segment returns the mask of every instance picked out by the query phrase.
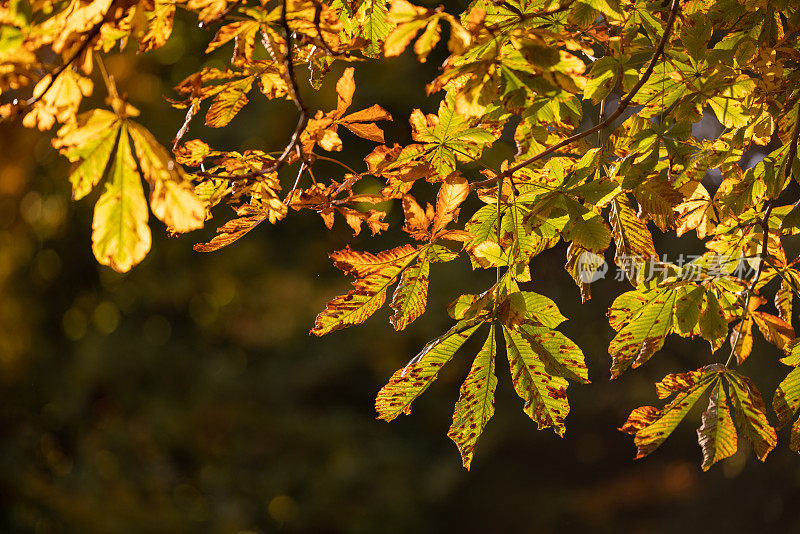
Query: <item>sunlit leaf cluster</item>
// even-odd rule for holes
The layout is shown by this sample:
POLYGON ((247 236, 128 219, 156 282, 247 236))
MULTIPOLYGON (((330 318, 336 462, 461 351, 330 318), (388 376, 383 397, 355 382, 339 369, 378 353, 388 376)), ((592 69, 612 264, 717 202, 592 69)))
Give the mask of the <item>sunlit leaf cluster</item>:
POLYGON ((554 301, 525 287, 536 277, 537 256, 563 243, 565 266, 582 301, 592 298, 587 268, 598 270, 604 258, 617 264, 629 285, 607 310, 613 336, 607 348, 612 380, 649 362, 671 335, 705 340, 708 349, 695 355, 697 370, 677 369, 655 385, 665 407, 637 407, 620 429, 633 435, 640 458, 657 449, 698 402, 707 405, 698 433, 704 469, 735 453, 744 438, 762 461, 778 443, 776 428, 791 423, 790 448, 800 450, 800 347, 794 339, 794 296, 800 294, 800 259, 787 252, 786 239, 800 232, 800 160, 797 156, 800 100, 800 4, 797 0, 507 0, 431 7, 402 0, 159 1, 10 0, 0 3, 0 119, 53 132, 53 146, 74 165, 68 177, 76 201, 103 183, 94 208, 92 248, 98 261, 124 273, 143 260, 151 245, 150 212, 175 235, 198 229, 213 217, 236 213, 196 250, 209 253, 233 243, 262 223, 276 224, 305 209, 319 214, 323 229, 345 224, 356 233, 398 232, 406 242, 388 250, 358 251, 347 248, 330 254, 335 266, 353 278, 353 289, 329 301, 310 331, 318 337, 366 321, 389 302, 392 327, 402 331, 424 314, 439 264, 462 258, 461 266, 493 271, 494 283, 482 293, 458 295, 447 310, 454 324, 393 374, 376 399, 377 417, 390 421, 410 408, 453 357, 470 360, 448 433, 469 469, 482 432, 493 416, 496 388, 512 386, 529 418, 562 437, 567 426, 569 382, 590 383, 582 350, 557 328, 565 320, 554 301), (145 54, 168 43, 176 13, 194 18, 207 39, 206 54, 228 49, 228 66, 202 68, 181 81, 167 99, 186 114, 168 149, 134 119, 139 113, 106 71, 103 58, 113 50, 145 54), (412 81, 408 88, 436 98, 438 107, 392 117, 379 100, 363 107, 354 104, 357 88, 379 83, 358 74, 363 61, 393 61, 405 54, 421 62, 444 58, 434 79, 412 81), (283 144, 238 152, 216 148, 192 133, 196 124, 227 129, 255 100, 293 103, 298 120, 283 144), (788 355, 781 361, 792 368, 775 393, 770 414, 755 383, 738 367, 754 354, 754 331, 788 355), (706 251, 687 263, 665 258, 657 245, 667 236, 695 238, 706 251), (321 110, 309 108, 303 76, 314 90, 334 85, 336 102, 321 110), (344 147, 365 141, 375 144, 356 170, 337 157, 344 147), (408 120, 410 139, 386 139, 385 123, 408 120), (402 227, 389 228, 387 206, 403 211, 402 227), (487 152, 511 144, 513 154, 498 164, 487 152), (716 137, 700 136, 700 123, 720 125, 716 137), (510 377, 497 376, 497 358, 507 358, 510 377), (382 183, 368 193, 359 186, 365 176, 382 183))

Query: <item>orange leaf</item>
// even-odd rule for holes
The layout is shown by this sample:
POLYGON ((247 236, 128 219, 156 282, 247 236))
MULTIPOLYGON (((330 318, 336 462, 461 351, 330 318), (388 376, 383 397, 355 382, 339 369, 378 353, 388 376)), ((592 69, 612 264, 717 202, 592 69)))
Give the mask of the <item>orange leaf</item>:
POLYGON ((436 213, 431 234, 435 236, 450 222, 456 219, 458 214, 458 208, 462 202, 466 199, 469 193, 469 182, 458 172, 452 174, 444 180, 437 196, 436 213))

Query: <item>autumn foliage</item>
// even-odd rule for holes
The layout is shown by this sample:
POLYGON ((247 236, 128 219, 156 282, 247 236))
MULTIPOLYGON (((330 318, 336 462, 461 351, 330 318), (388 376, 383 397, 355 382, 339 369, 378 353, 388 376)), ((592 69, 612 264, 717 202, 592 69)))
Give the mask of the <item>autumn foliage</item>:
POLYGON ((409 242, 386 251, 362 252, 346 248, 330 254, 335 266, 354 279, 352 290, 329 301, 310 332, 319 336, 365 321, 389 301, 393 328, 401 331, 423 314, 436 264, 466 256, 472 268, 496 271, 495 283, 481 293, 460 295, 446 310, 455 323, 394 374, 376 396, 377 417, 389 421, 405 413, 469 339, 476 337, 479 349, 463 382, 448 433, 469 469, 480 434, 493 415, 497 357, 505 357, 523 410, 539 427, 563 436, 569 409, 567 386, 589 382, 582 350, 557 328, 565 320, 554 301, 525 288, 538 255, 563 241, 568 243, 565 265, 584 301, 591 298, 590 283, 606 256, 623 270, 631 288, 617 297, 607 314, 615 335, 608 348, 613 379, 640 366, 656 355, 670 334, 708 341, 701 368, 668 375, 655 386, 664 407, 637 407, 620 429, 633 435, 639 458, 657 449, 697 403, 706 406, 698 433, 705 469, 734 453, 744 439, 762 461, 777 444, 776 427, 791 424, 789 448, 800 451, 800 348, 793 331, 793 300, 800 292, 799 260, 784 251, 785 239, 800 232, 798 133, 800 129, 800 2, 795 0, 655 1, 631 0, 474 0, 461 12, 415 5, 405 0, 158 1, 6 0, 0 3, 0 116, 8 129, 22 126, 53 131, 53 147, 72 163, 69 179, 76 202, 101 187, 94 209, 92 248, 98 262, 124 273, 143 260, 151 247, 150 212, 175 235, 192 231, 227 213, 216 206, 231 205, 236 216, 217 227, 217 235, 194 249, 208 253, 232 244, 261 223, 277 224, 301 209, 317 212, 328 229, 342 223, 359 232, 404 231, 409 242), (207 53, 226 46, 231 52, 229 67, 201 69, 177 84, 168 101, 186 112, 173 140, 158 140, 135 119, 140 113, 106 71, 102 58, 113 49, 143 54, 167 43, 177 9, 192 13, 208 36, 207 53), (425 90, 441 100, 435 114, 416 109, 408 116, 413 141, 404 145, 385 139, 383 125, 394 119, 378 102, 362 110, 352 106, 357 85, 359 64, 409 53, 425 63, 437 49, 450 53, 425 90), (240 152, 219 150, 190 135, 195 122, 222 129, 256 98, 289 100, 297 108, 297 124, 282 146, 240 152), (787 354, 781 362, 792 369, 774 392, 771 416, 756 384, 736 368, 751 355, 754 330, 787 354), (675 262, 658 253, 652 233, 694 234, 706 249, 691 262, 675 262), (298 83, 301 74, 316 88, 335 82, 336 100, 327 110, 310 110, 298 83), (335 157, 354 136, 376 144, 355 170, 335 157), (482 154, 503 137, 513 138, 517 152, 496 168, 483 162, 482 154), (692 133, 706 113, 721 124, 721 134, 710 140, 692 133), (393 201, 405 213, 402 228, 390 228, 379 206, 393 201), (384 187, 377 193, 357 193, 357 184, 365 175, 380 179, 384 187), (318 161, 338 163, 339 175, 314 175, 318 161), (93 94, 105 96, 105 106, 87 110, 83 100, 93 94), (433 185, 438 191, 434 202, 423 202, 419 192, 433 185), (767 156, 750 167, 745 152, 757 149, 767 156), (347 64, 336 82, 325 76, 340 63, 347 64), (462 209, 472 197, 483 205, 474 211, 462 209))

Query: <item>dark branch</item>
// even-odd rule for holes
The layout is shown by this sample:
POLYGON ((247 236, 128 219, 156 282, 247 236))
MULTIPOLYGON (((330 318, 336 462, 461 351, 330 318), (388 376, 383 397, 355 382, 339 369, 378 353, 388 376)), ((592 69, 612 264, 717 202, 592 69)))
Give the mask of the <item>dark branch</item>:
MULTIPOLYGON (((278 171, 287 161, 292 152, 297 151, 299 158, 304 160, 300 138, 307 125, 309 116, 308 108, 301 98, 294 69, 292 33, 287 21, 287 1, 283 0, 280 24, 285 33, 286 45, 286 52, 284 56, 285 78, 293 101, 300 112, 298 122, 287 146, 277 160, 270 166, 262 169, 238 175, 221 174, 205 172, 196 173, 199 177, 225 179, 231 181, 239 182, 255 178, 278 171)), ((267 40, 265 47, 270 48, 267 40)), ((268 39, 265 33, 264 40, 268 39)))
POLYGON ((75 51, 60 67, 50 74, 51 78, 43 91, 37 96, 32 96, 23 102, 19 103, 15 113, 13 115, 17 116, 22 113, 25 109, 34 105, 44 97, 54 85, 59 76, 77 60, 89 47, 100 32, 103 25, 106 21, 106 17, 114 5, 115 1, 112 1, 103 17, 87 34, 85 39, 83 40, 75 51))
POLYGON ((731 352, 725 364, 726 368, 730 365, 735 355, 741 332, 745 325, 745 321, 749 310, 749 302, 763 271, 763 266, 768 256, 769 228, 769 217, 774 206, 772 200, 768 200, 765 210, 760 222, 763 234, 758 265, 756 272, 747 289, 744 304, 742 315, 738 329, 732 343, 731 352))
POLYGON ((505 171, 490 179, 472 183, 471 188, 484 187, 511 175, 515 172, 551 154, 557 150, 595 133, 599 132, 614 122, 624 112, 643 85, 647 82, 663 52, 672 30, 679 8, 679 0, 674 0, 664 32, 652 57, 642 77, 626 96, 622 99, 619 106, 615 111, 599 124, 585 131, 581 132, 553 145, 533 156, 512 166, 505 171))

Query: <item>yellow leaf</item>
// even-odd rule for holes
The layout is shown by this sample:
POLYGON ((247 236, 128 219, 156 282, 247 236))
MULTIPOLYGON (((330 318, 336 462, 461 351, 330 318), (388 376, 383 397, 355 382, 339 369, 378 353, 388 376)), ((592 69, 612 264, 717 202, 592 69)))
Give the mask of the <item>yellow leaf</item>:
POLYGON ((147 13, 147 30, 140 40, 138 53, 140 53, 158 48, 165 44, 172 32, 175 9, 175 2, 160 0, 156 0, 153 5, 153 10, 147 13))
POLYGON ((144 177, 149 183, 151 187, 150 203, 153 214, 168 226, 172 232, 182 233, 194 230, 202 227, 205 219, 205 206, 194 193, 191 181, 187 179, 182 170, 170 157, 166 149, 159 144, 148 130, 135 123, 129 123, 129 129, 144 177))
POLYGON ((102 177, 118 137, 121 124, 118 120, 116 115, 106 110, 96 109, 80 115, 75 122, 64 126, 58 130, 57 136, 53 141, 53 146, 75 164, 70 175, 74 199, 78 200, 87 195, 102 177))
POLYGON ((237 209, 237 214, 239 218, 229 221, 217 229, 218 234, 209 243, 199 243, 194 245, 194 250, 200 252, 212 252, 230 244, 239 239, 267 218, 267 212, 250 205, 245 205, 237 209))
POLYGON ((452 423, 447 434, 456 444, 461 454, 464 467, 469 470, 477 441, 494 412, 494 397, 497 381, 495 374, 496 354, 495 327, 491 324, 488 338, 474 360, 470 371, 460 390, 460 395, 455 407, 452 423))
POLYGON ((211 152, 209 145, 202 141, 197 139, 193 139, 182 144, 175 153, 177 162, 183 165, 198 167, 211 152))
POLYGON ((69 123, 74 120, 83 97, 91 95, 93 86, 91 80, 78 74, 70 69, 65 69, 56 79, 47 91, 51 78, 49 74, 42 78, 35 86, 33 92, 33 97, 41 97, 34 105, 30 112, 23 118, 23 125, 27 127, 36 127, 40 130, 48 130, 57 122, 64 124, 69 123))
POLYGON ((353 96, 355 89, 354 74, 354 70, 352 67, 348 67, 343 73, 341 77, 337 82, 336 86, 337 98, 337 105, 336 116, 340 118, 352 103, 353 96))
POLYGON ((137 172, 127 133, 127 128, 123 126, 120 139, 105 190, 95 206, 92 228, 93 251, 99 263, 106 265, 119 272, 126 272, 145 257, 151 246, 151 236, 148 224, 148 212, 140 177, 137 172))
POLYGON ((233 118, 249 101, 247 94, 251 89, 254 78, 251 76, 229 85, 215 97, 213 102, 206 115, 205 121, 206 125, 217 128, 226 126, 233 118))
POLYGON ((225 11, 229 3, 227 0, 189 0, 187 4, 187 9, 191 11, 199 11, 198 18, 201 22, 210 22, 214 20, 225 11))

